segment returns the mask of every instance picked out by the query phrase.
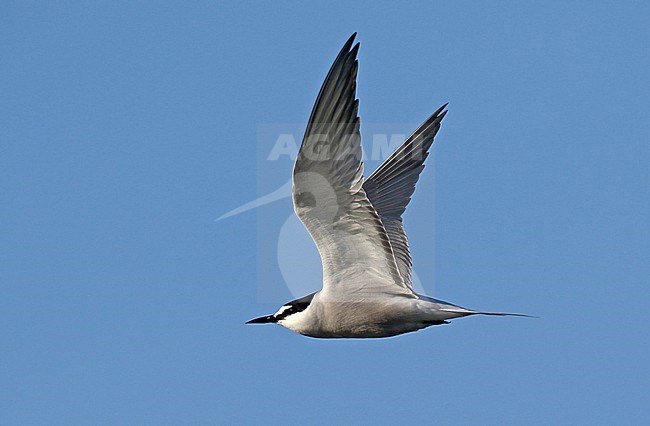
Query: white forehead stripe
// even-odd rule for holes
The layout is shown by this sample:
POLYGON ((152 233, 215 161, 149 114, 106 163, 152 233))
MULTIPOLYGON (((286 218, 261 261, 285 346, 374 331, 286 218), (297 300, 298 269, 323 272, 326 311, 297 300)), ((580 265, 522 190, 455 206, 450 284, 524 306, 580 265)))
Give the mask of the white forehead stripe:
POLYGON ((292 308, 292 306, 288 305, 284 305, 273 315, 276 316, 280 316, 286 311, 292 308))

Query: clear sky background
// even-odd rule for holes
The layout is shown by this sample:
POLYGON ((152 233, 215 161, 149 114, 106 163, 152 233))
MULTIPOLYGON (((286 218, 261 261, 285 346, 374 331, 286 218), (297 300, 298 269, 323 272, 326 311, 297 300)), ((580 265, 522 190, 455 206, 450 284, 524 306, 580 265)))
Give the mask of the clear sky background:
MULTIPOLYGON (((407 4, 338 2, 320 6, 303 3, 133 2, 9 2, 0 5, 0 424, 293 424, 434 422, 440 424, 650 424, 650 107, 650 7, 647 2, 423 2, 407 4), (361 41, 359 82, 360 114, 363 123, 418 123, 445 101, 451 105, 405 219, 417 273, 428 294, 471 308, 531 313, 542 319, 474 317, 391 339, 316 341, 275 326, 245 326, 246 319, 272 312, 293 296, 271 262, 265 266, 258 256, 274 251, 280 226, 258 226, 277 213, 289 217, 292 208, 288 199, 218 222, 216 217, 286 183, 291 171, 289 161, 259 166, 259 155, 267 150, 258 131, 264 125, 304 125, 326 71, 345 40, 356 30, 361 41)), ((318 272, 304 286, 318 288, 318 272)))

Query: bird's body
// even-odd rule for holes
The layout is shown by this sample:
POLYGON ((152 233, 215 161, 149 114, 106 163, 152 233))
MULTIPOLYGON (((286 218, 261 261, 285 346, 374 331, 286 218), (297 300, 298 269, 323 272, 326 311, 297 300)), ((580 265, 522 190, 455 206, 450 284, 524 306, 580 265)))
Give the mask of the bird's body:
POLYGON ((358 300, 342 301, 336 300, 330 301, 320 293, 315 293, 311 302, 304 311, 298 312, 276 322, 293 331, 310 337, 329 338, 349 338, 388 337, 418 330, 433 325, 444 324, 446 320, 470 314, 470 312, 441 301, 429 300, 420 296, 412 297, 405 295, 384 295, 376 300, 358 300))
POLYGON ((472 311, 452 304, 414 293, 411 283, 411 259, 401 217, 410 199, 434 138, 447 111, 444 105, 435 112, 393 153, 367 179, 363 179, 356 84, 358 43, 353 47, 354 34, 346 43, 334 62, 317 97, 294 168, 292 193, 295 212, 310 233, 319 251, 323 265, 323 290, 283 305, 275 314, 251 320, 247 323, 276 323, 303 335, 322 338, 358 338, 387 337, 418 330, 433 325, 445 324, 446 320, 475 314, 498 315, 520 315, 472 311))

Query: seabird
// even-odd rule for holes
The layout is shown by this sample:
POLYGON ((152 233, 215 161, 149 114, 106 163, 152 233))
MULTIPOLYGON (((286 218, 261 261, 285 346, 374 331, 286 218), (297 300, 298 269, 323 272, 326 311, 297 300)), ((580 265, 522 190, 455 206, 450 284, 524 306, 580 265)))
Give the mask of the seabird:
POLYGON ((524 316, 529 315, 476 311, 415 293, 411 284, 412 262, 401 217, 410 200, 434 139, 447 112, 445 104, 424 121, 369 177, 363 178, 356 83, 359 43, 353 45, 356 33, 349 38, 336 58, 324 81, 313 108, 293 170, 292 195, 295 212, 310 234, 319 251, 323 267, 323 286, 321 290, 285 304, 274 314, 250 320, 247 324, 275 323, 300 334, 318 338, 373 338, 388 337, 419 330, 434 325, 447 324, 450 319, 473 315, 524 316))

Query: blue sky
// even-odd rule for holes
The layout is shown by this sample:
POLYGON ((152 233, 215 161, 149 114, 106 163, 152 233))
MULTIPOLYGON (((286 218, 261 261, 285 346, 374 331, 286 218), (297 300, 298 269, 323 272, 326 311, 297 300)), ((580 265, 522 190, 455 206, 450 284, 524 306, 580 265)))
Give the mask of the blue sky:
MULTIPOLYGON (((650 166, 648 4, 643 2, 510 2, 333 3, 319 6, 300 3, 6 2, 1 6, 0 153, 0 424, 290 424, 433 422, 441 424, 647 424, 650 420, 650 310, 650 166), (244 326, 245 320, 271 312, 293 296, 275 257, 282 225, 292 211, 288 198, 217 222, 218 216, 281 186, 290 177, 290 160, 265 161, 273 128, 301 131, 327 69, 344 41, 356 30, 361 44, 358 94, 363 131, 409 132, 444 101, 451 104, 405 219, 417 274, 426 293, 471 308, 538 314, 542 319, 474 317, 391 339, 326 341, 302 337, 276 326, 244 326)), ((313 266, 313 248, 293 249, 302 275, 299 286, 318 289, 320 274, 313 266)))

